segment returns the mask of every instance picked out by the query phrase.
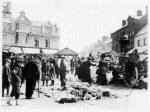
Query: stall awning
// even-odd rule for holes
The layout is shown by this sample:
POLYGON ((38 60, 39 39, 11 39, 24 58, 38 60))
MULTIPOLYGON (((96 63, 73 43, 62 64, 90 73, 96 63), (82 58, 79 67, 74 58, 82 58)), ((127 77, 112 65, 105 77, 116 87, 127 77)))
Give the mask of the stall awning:
POLYGON ((21 48, 19 47, 10 47, 9 52, 11 52, 17 54, 21 54, 22 52, 21 48))
POLYGON ((55 53, 55 55, 59 55, 72 56, 77 56, 79 54, 77 53, 72 50, 68 48, 65 48, 55 53))
POLYGON ((45 54, 55 54, 57 51, 58 50, 46 49, 42 49, 42 52, 45 54))
POLYGON ((40 54, 40 49, 32 48, 23 48, 22 47, 23 53, 28 54, 40 54))

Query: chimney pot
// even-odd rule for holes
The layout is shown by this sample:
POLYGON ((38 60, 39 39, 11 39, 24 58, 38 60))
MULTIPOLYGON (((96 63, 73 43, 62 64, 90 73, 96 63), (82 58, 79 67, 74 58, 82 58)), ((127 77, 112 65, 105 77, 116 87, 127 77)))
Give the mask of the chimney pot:
POLYGON ((137 11, 137 16, 142 16, 142 11, 140 10, 137 11))

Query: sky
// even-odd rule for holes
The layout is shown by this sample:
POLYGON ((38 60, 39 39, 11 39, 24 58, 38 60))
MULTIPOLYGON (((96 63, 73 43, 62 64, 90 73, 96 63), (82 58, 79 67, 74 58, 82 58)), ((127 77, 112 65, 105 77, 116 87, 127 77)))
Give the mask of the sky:
POLYGON ((88 46, 98 40, 101 40, 102 36, 109 36, 110 38, 110 33, 114 33, 117 29, 121 28, 121 23, 123 19, 128 19, 126 18, 130 15, 136 15, 136 11, 139 9, 145 12, 145 7, 148 3, 147 4, 147 0, 2 0, 5 1, 10 1, 11 3, 11 8, 14 19, 18 17, 21 11, 25 11, 26 15, 30 21, 45 21, 50 20, 53 24, 57 24, 57 25, 59 29, 60 43, 59 48, 62 49, 66 47, 68 47, 77 52, 78 52, 82 51, 85 46, 88 46))

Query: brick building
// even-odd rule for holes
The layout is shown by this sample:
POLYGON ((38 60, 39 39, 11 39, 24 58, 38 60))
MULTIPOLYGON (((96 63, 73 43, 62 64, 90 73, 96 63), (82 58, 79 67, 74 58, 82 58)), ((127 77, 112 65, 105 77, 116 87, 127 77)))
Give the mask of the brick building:
POLYGON ((147 6, 146 9, 146 14, 143 15, 141 10, 139 10, 137 11, 137 15, 132 17, 130 16, 129 15, 127 20, 122 20, 122 27, 116 31, 112 33, 111 32, 112 44, 112 50, 116 52, 116 53, 120 53, 120 46, 119 42, 121 38, 123 35, 127 35, 128 39, 129 39, 129 43, 128 50, 130 50, 134 48, 135 47, 134 42, 134 38, 135 36, 141 28, 142 28, 148 23, 148 19, 147 6))

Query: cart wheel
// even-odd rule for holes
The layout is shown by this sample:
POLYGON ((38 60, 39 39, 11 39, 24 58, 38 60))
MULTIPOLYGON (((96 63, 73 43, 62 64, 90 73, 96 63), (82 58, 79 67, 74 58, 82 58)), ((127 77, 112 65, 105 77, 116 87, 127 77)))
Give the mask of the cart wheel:
POLYGON ((134 72, 134 74, 125 75, 123 79, 126 85, 130 87, 134 87, 138 85, 138 72, 137 67, 135 67, 134 72))

